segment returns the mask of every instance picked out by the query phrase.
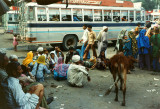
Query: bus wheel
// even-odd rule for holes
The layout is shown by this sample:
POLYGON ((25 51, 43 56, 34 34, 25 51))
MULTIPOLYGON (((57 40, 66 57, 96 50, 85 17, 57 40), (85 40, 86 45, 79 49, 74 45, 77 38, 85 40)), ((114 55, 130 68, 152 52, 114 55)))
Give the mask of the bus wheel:
POLYGON ((117 43, 117 40, 113 40, 112 43, 115 44, 117 43))
POLYGON ((72 35, 68 35, 64 38, 63 43, 63 49, 65 50, 69 50, 70 45, 71 46, 75 48, 77 47, 78 40, 76 36, 72 35))

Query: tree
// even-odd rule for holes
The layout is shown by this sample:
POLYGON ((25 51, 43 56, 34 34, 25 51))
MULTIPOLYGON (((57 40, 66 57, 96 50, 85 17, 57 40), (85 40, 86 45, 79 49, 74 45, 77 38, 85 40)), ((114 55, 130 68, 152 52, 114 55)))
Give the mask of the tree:
POLYGON ((152 10, 156 8, 158 6, 156 6, 159 1, 160 0, 155 1, 157 0, 134 0, 134 2, 142 2, 142 8, 143 6, 145 10, 152 10))

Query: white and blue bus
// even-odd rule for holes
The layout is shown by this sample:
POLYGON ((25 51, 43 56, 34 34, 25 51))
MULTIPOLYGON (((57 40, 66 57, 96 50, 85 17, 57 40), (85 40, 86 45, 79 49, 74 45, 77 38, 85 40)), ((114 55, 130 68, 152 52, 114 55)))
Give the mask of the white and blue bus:
POLYGON ((18 11, 14 10, 16 11, 9 11, 5 14, 2 16, 2 24, 5 30, 5 32, 10 33, 12 33, 17 30, 19 25, 18 18, 18 11))
POLYGON ((33 3, 28 3, 23 6, 21 6, 20 10, 24 10, 25 11, 20 11, 23 16, 24 16, 21 23, 20 28, 22 30, 20 35, 25 38, 25 39, 31 43, 33 43, 42 44, 42 43, 54 45, 55 44, 62 44, 64 49, 67 50, 69 46, 73 46, 76 47, 78 43, 82 36, 83 32, 82 26, 85 24, 94 26, 93 27, 93 31, 97 33, 101 30, 103 26, 107 26, 109 27, 109 31, 108 40, 110 40, 114 42, 116 40, 117 36, 122 29, 125 29, 130 30, 136 27, 138 22, 140 22, 143 27, 145 24, 145 10, 141 7, 137 8, 131 7, 114 7, 102 6, 80 5, 75 5, 71 4, 67 9, 65 4, 53 4, 45 6, 39 5, 36 3, 31 2, 33 3))

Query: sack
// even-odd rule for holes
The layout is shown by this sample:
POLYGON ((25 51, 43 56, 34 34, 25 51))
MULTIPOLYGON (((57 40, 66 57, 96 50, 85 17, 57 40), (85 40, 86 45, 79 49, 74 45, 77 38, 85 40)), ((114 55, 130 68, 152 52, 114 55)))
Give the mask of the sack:
POLYGON ((59 73, 54 70, 54 79, 58 81, 63 80, 67 80, 67 73, 66 71, 66 76, 63 76, 59 74, 59 73))

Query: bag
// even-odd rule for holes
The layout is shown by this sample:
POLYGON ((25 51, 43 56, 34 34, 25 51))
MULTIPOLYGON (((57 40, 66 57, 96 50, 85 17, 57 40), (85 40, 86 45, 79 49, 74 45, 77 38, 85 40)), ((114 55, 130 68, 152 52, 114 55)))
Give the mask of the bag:
POLYGON ((58 81, 63 80, 67 80, 67 74, 68 70, 66 73, 66 76, 63 76, 59 74, 59 73, 54 70, 53 73, 54 71, 54 79, 58 81))

